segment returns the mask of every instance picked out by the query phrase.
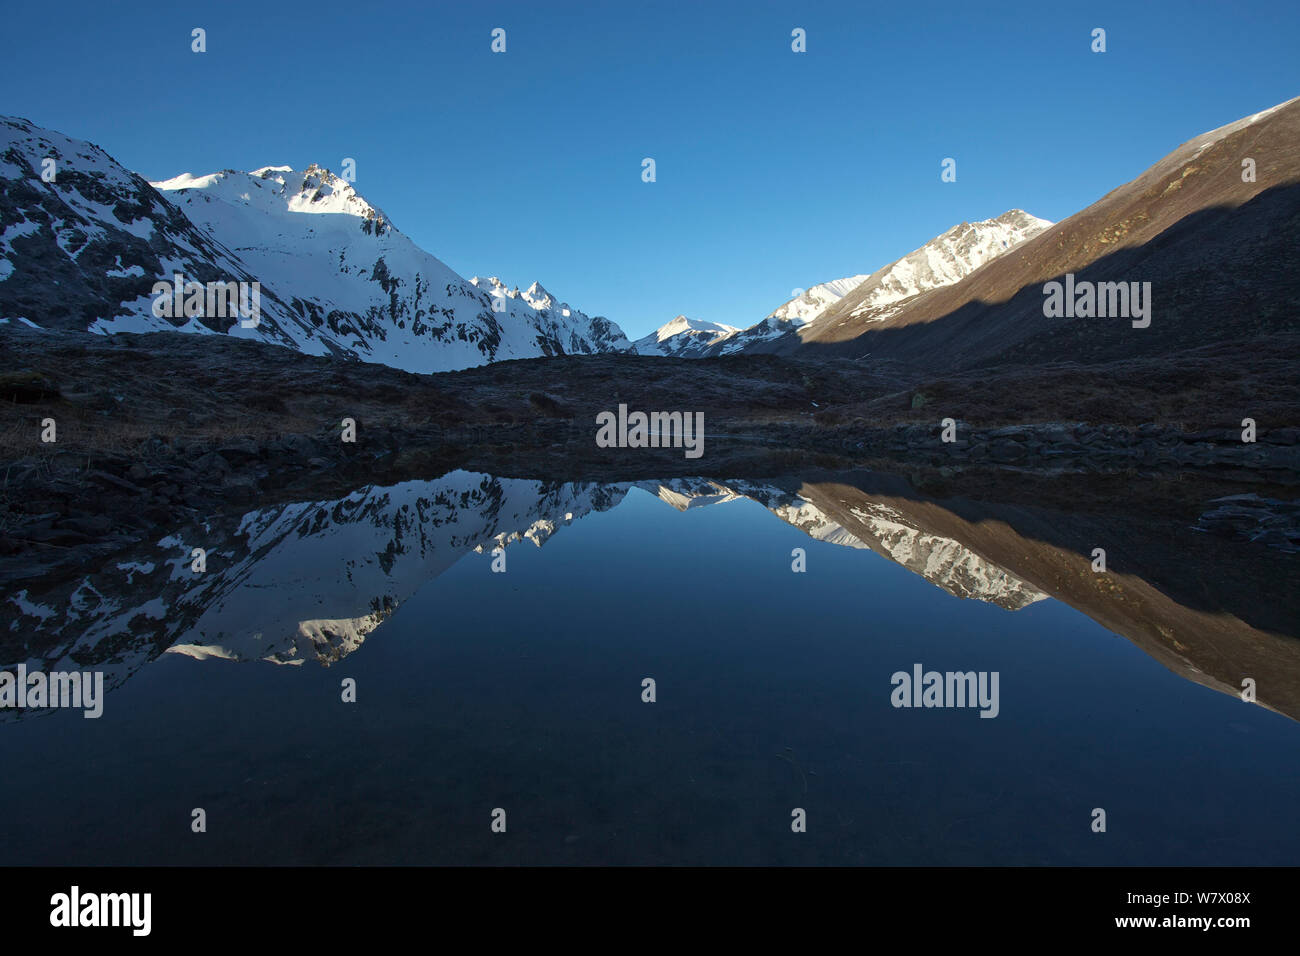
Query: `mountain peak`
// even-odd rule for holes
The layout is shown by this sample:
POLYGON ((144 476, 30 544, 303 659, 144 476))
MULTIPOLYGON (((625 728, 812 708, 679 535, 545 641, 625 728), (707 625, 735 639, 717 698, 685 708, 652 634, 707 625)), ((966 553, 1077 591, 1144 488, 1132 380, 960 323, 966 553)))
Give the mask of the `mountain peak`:
MULTIPOLYGON (((885 321, 900 308, 902 303, 921 293, 957 283, 984 265, 1049 228, 1053 224, 1018 209, 1011 209, 992 219, 962 222, 873 274, 832 310, 823 313, 816 324, 818 328, 835 313, 848 309, 850 319, 864 323, 885 321)), ((801 337, 816 330, 810 325, 800 330, 801 337)))
POLYGON ((542 310, 554 308, 559 303, 539 282, 535 281, 522 293, 522 298, 535 309, 542 310))
POLYGON ((737 327, 693 318, 680 314, 664 325, 633 343, 634 349, 641 354, 695 357, 702 355, 707 349, 731 337, 740 331, 737 327))
POLYGON ((986 220, 987 223, 1026 227, 1032 227, 1039 224, 1045 229, 1053 224, 1049 221, 1039 218, 1019 208, 1013 208, 990 220, 986 220))
POLYGON ((286 165, 178 176, 150 184, 94 145, 22 121, 0 116, 0 219, 18 224, 0 236, 0 317, 28 324, 28 312, 42 319, 40 327, 109 333, 173 330, 202 334, 228 334, 293 348, 308 354, 347 356, 417 372, 459 369, 499 360, 630 350, 630 344, 614 322, 552 305, 554 299, 536 282, 534 303, 522 303, 517 289, 500 316, 484 292, 489 283, 470 283, 391 225, 385 215, 358 195, 350 181, 315 163, 298 172, 286 165), (178 274, 198 283, 257 283, 255 323, 244 325, 245 314, 158 314, 154 285, 178 274), (38 187, 44 157, 60 159, 58 185, 38 187))
POLYGON ((265 166, 251 172, 229 170, 198 176, 188 173, 150 184, 162 193, 182 193, 188 190, 200 190, 205 197, 238 206, 250 206, 269 214, 298 213, 331 214, 352 217, 366 232, 381 233, 393 228, 391 221, 383 212, 360 196, 348 181, 313 163, 300 173, 289 166, 265 166))
POLYGON ((655 331, 661 342, 666 336, 689 330, 695 332, 712 333, 728 333, 738 331, 738 328, 725 324, 690 318, 682 313, 655 331))
POLYGON ((1299 97, 1191 139, 1086 208, 1052 226, 1015 208, 994 220, 972 224, 971 231, 946 247, 930 243, 884 270, 898 277, 930 270, 938 280, 959 260, 966 274, 943 280, 928 293, 914 280, 906 290, 874 279, 800 333, 800 343, 781 343, 787 354, 812 343, 821 354, 918 362, 932 368, 991 365, 1008 358, 1097 362, 1155 354, 1179 341, 1207 345, 1280 328, 1292 310, 1273 297, 1280 293, 1269 276, 1289 274, 1294 243, 1270 226, 1294 217, 1300 102, 1299 97), (1043 323, 1043 288, 1049 282, 1071 274, 1086 282, 1141 281, 1145 287, 1176 289, 1163 308, 1160 330, 1131 335, 1129 322, 1099 321, 1065 331, 1059 322, 1043 323), (1253 304, 1237 318, 1224 308, 1224 276, 1232 276, 1232 295, 1253 304), (1259 163, 1256 176, 1242 176, 1244 157, 1269 156, 1259 163), (1274 305, 1255 304, 1254 295, 1274 305))

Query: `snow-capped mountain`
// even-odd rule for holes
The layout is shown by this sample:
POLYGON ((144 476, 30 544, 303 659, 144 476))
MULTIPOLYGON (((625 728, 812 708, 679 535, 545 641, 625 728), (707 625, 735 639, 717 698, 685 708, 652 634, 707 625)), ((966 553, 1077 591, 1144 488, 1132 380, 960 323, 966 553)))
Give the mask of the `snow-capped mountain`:
POLYGON ((679 511, 684 512, 690 509, 725 503, 744 497, 712 479, 698 478, 675 478, 670 480, 660 481, 656 480, 637 482, 636 487, 648 492, 679 511))
MULTIPOLYGON (((155 281, 176 271, 197 282, 252 279, 236 256, 191 221, 140 177, 128 172, 99 147, 42 129, 22 119, 0 118, 0 316, 41 327, 84 330, 104 320, 139 313, 150 317, 149 292, 155 281)), ((180 319, 174 325, 188 331, 209 331, 201 323, 180 319)))
POLYGON ((313 164, 303 171, 275 165, 246 173, 229 170, 203 176, 183 175, 153 184, 126 170, 101 149, 14 118, 0 117, 0 316, 47 328, 76 328, 105 333, 168 330, 227 333, 288 346, 310 354, 335 354, 416 371, 448 370, 515 358, 626 350, 631 346, 617 325, 601 317, 592 318, 555 300, 535 283, 529 294, 495 298, 414 244, 345 180, 313 164), (189 282, 260 283, 257 326, 244 328, 237 315, 156 316, 154 283, 171 283, 176 273, 189 282), (48 158, 54 160, 52 181, 41 178, 48 158))
POLYGON ((347 182, 314 165, 301 173, 280 166, 249 174, 225 172, 199 178, 184 176, 153 184, 210 233, 233 248, 272 287, 303 289, 308 298, 296 300, 315 326, 328 326, 360 357, 415 371, 461 368, 502 359, 627 349, 623 332, 605 318, 592 319, 557 302, 535 282, 532 296, 496 296, 465 280, 396 230, 387 217, 364 201, 347 182))
POLYGON ((868 273, 834 280, 816 285, 771 312, 766 318, 784 322, 789 322, 798 325, 805 324, 820 315, 827 307, 845 296, 868 278, 868 273))
MULTIPOLYGON (((930 372, 985 366, 1162 358, 1188 347, 1247 340, 1261 345, 1269 336, 1290 334, 1295 328, 1296 275, 1300 274, 1300 245, 1294 232, 1300 164, 1300 100, 1300 96, 1193 138, 1084 209, 992 259, 961 280, 891 304, 885 300, 887 289, 861 286, 799 332, 773 344, 772 352, 791 355, 806 346, 808 356, 897 361, 930 372), (1138 281, 1167 292, 1150 327, 1135 336, 1130 324, 1088 314, 1044 324, 1042 288, 1069 275, 1082 288, 1097 282, 1138 281)), ((1039 227, 1021 212, 1031 231, 1039 227)))
POLYGON ((814 286, 776 309, 761 321, 714 344, 709 350, 708 355, 727 355, 745 351, 761 343, 776 339, 803 326, 823 313, 869 277, 865 274, 833 280, 814 286))
POLYGON ((850 315, 865 322, 879 321, 894 313, 893 306, 925 291, 956 283, 982 266, 1049 228, 1053 224, 1016 208, 992 219, 958 224, 907 255, 872 274, 853 290, 854 306, 850 315))
POLYGON ((637 344, 639 352, 647 352, 640 344, 658 335, 658 343, 647 343, 665 354, 704 357, 783 348, 787 342, 799 341, 788 333, 812 334, 826 316, 842 314, 845 302, 854 301, 853 321, 868 322, 886 319, 913 297, 931 289, 956 283, 987 263, 1053 225, 1019 210, 1012 210, 993 219, 959 224, 910 253, 873 273, 845 277, 816 285, 777 308, 751 327, 717 336, 700 347, 702 339, 690 330, 670 323, 637 344))
POLYGON ((915 297, 932 290, 956 284, 982 267, 1050 228, 1054 224, 1014 208, 989 220, 960 223, 899 259, 870 274, 798 329, 797 334, 774 344, 775 349, 785 351, 800 341, 824 334, 829 325, 865 326, 886 320, 908 306, 915 297))
POLYGON ((632 345, 618 325, 603 317, 593 317, 557 299, 536 281, 521 293, 517 287, 509 288, 497 277, 480 278, 476 276, 470 279, 471 284, 487 293, 494 302, 506 302, 508 312, 527 315, 520 310, 510 308, 520 303, 533 311, 532 323, 544 332, 549 341, 559 342, 565 354, 595 353, 632 350, 632 345))
POLYGON ((993 219, 957 225, 905 256, 868 275, 853 276, 816 286, 774 311, 768 318, 721 344, 712 354, 726 354, 739 351, 783 350, 807 336, 815 335, 828 318, 851 315, 850 321, 866 323, 885 320, 915 296, 932 289, 954 284, 989 262, 1049 228, 1053 224, 1018 210, 1011 210, 993 219), (799 339, 785 335, 797 331, 799 339))
POLYGON ((678 357, 700 357, 712 347, 741 331, 737 327, 695 319, 679 315, 653 332, 635 341, 633 345, 635 352, 644 355, 658 355, 678 357))

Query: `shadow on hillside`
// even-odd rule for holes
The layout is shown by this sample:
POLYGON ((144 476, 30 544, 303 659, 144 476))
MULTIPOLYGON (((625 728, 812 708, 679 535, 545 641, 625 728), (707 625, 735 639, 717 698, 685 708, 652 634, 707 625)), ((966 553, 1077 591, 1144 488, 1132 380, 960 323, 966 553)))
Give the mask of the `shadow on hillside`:
MULTIPOLYGON (((1054 256, 1060 267, 1041 281, 1029 280, 1004 300, 976 299, 946 311, 933 320, 900 327, 869 328, 850 340, 801 342, 792 354, 803 359, 854 358, 891 359, 933 372, 979 367, 1067 361, 1094 363, 1165 354, 1213 342, 1235 342, 1241 346, 1240 361, 1250 363, 1253 341, 1270 334, 1297 330, 1296 302, 1300 300, 1300 182, 1266 189, 1240 206, 1212 206, 1189 214, 1145 244, 1116 249, 1074 273, 1076 282, 1152 282, 1152 314, 1149 328, 1134 329, 1127 318, 1049 319, 1043 316, 1044 283, 1065 280, 1065 254, 1054 256)), ((958 284, 922 293, 910 310, 925 312, 980 287, 981 269, 958 284)), ((1035 256, 1044 254, 1049 233, 1031 242, 1035 256)), ((996 261, 1017 264, 1018 249, 996 261)))

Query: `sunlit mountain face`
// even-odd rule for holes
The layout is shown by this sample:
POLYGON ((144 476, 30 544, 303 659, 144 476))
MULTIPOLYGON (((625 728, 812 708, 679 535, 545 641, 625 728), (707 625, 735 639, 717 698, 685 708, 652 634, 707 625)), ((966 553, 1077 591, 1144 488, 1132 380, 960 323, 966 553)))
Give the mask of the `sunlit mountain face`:
POLYGON ((617 324, 559 301, 536 281, 521 293, 495 277, 466 279, 401 233, 387 214, 368 203, 347 180, 315 164, 297 172, 288 166, 270 166, 247 172, 228 170, 197 176, 186 173, 151 184, 125 168, 101 148, 17 117, 0 116, 0 211, 7 226, 0 237, 0 323, 111 334, 172 330, 205 335, 226 333, 315 355, 354 359, 420 372, 455 369, 515 358, 627 351, 631 346, 617 324), (257 316, 245 309, 241 320, 206 309, 190 311, 168 307, 155 288, 157 282, 257 282, 257 316), (63 165, 56 189, 36 175, 47 158, 63 165))
POLYGON ((1266 494, 1214 484, 1197 490, 1134 480, 1126 495, 1084 495, 1068 476, 1011 487, 965 480, 958 495, 937 476, 860 472, 606 482, 539 480, 456 470, 435 479, 359 488, 341 497, 256 508, 174 529, 83 573, 7 587, 0 624, 2 669, 102 671, 107 690, 99 719, 54 709, 8 709, 0 748, 16 763, 59 741, 70 765, 90 766, 75 788, 47 761, 28 764, 46 786, 4 792, 0 808, 28 818, 54 860, 206 862, 1124 862, 1286 859, 1299 849, 1292 828, 1277 827, 1300 784, 1255 779, 1300 755, 1300 617, 1294 592, 1296 515, 1266 494), (158 837, 132 851, 100 817, 163 805, 182 791, 209 792, 233 831, 195 847, 158 837), (995 720, 961 707, 896 706, 894 676, 914 669, 999 675, 995 720), (1148 820, 1136 840, 1118 849, 1061 837, 1060 818, 1101 804, 1148 820), (484 804, 529 814, 529 833, 503 853, 439 826, 484 804), (829 830, 798 846, 744 838, 759 818, 789 804, 820 814, 829 830), (322 775, 359 781, 328 801, 317 800, 322 775), (82 822, 51 839, 74 799, 82 822), (962 824, 958 807, 978 805, 983 827, 962 824), (1207 816, 1206 802, 1238 811, 1207 816), (108 738, 112 754, 89 757, 108 738))

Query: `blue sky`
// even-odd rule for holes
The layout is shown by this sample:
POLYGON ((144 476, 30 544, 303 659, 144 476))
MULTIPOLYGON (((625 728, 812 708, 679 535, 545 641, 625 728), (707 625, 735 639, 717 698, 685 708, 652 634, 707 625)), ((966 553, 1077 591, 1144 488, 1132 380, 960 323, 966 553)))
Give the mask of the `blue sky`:
POLYGON ((1193 136, 1300 94, 1300 5, 1291 0, 1248 3, 792 3, 529 3, 96 3, 9 4, 0 69, 0 110, 93 142, 147 178, 315 161, 338 172, 343 156, 357 159, 357 189, 419 244, 465 276, 493 273, 521 287, 535 279, 579 309, 613 318, 634 338, 680 313, 741 326, 759 320, 799 287, 878 268, 960 221, 988 218, 1015 206, 1056 221, 1084 207, 1193 136), (208 53, 191 53, 190 30, 207 30, 208 53), (507 53, 489 51, 494 27, 507 30, 507 53), (1107 53, 1089 50, 1094 27, 1107 30, 1107 53), (939 180, 944 157, 957 159, 957 182, 939 180), (807 53, 791 52, 791 29, 807 31, 807 53), (641 182, 642 158, 656 159, 657 182, 641 182))

